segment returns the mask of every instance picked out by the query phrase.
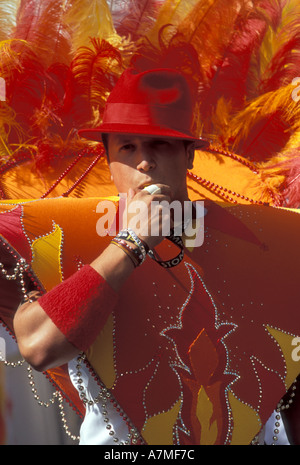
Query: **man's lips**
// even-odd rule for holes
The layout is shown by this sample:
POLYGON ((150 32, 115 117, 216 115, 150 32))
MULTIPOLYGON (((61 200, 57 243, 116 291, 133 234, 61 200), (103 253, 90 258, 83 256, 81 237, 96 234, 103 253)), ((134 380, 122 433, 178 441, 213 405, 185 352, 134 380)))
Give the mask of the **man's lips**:
POLYGON ((138 190, 144 190, 144 189, 154 183, 145 183, 141 185, 138 187, 138 190))
POLYGON ((149 187, 148 186, 161 184, 162 183, 152 180, 146 183, 144 183, 137 188, 141 190, 145 189, 145 187, 149 187))

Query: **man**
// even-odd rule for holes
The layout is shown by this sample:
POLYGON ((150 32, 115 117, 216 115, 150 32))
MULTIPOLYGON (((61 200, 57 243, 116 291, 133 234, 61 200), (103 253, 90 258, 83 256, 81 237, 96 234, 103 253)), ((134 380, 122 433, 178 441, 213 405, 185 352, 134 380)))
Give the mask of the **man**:
MULTIPOLYGON (((151 226, 160 215, 160 205, 156 206, 156 212, 152 209, 153 201, 179 202, 183 205, 188 199, 186 180, 187 169, 192 168, 195 142, 198 147, 207 145, 207 141, 194 139, 191 134, 178 131, 171 126, 189 126, 192 112, 189 90, 186 82, 179 73, 169 70, 159 70, 135 76, 132 72, 125 73, 108 101, 106 112, 107 121, 96 131, 98 137, 105 131, 106 136, 107 154, 112 177, 119 192, 128 194, 128 210, 131 202, 141 201, 147 206, 148 216, 143 224, 145 232, 139 238, 152 251, 163 239, 162 233, 163 223, 158 220, 159 234, 151 237, 151 226), (115 95, 126 93, 132 101, 139 98, 139 103, 125 103, 119 109, 127 114, 121 115, 118 111, 119 124, 112 123, 111 108, 119 104, 114 102, 115 95), (137 128, 133 128, 133 123, 128 124, 129 116, 127 106, 133 111, 144 111, 146 106, 154 113, 152 127, 148 118, 146 124, 135 113, 132 119, 137 128), (151 195, 146 187, 155 184, 159 189, 159 193, 151 195), (185 121, 177 122, 178 112, 185 112, 185 121), (168 127, 160 126, 162 120, 167 118, 168 127), (148 135, 139 135, 143 131, 148 135)), ((59 329, 37 301, 29 305, 25 305, 19 309, 15 317, 14 326, 20 350, 26 360, 35 368, 43 371, 69 361, 78 354, 78 350, 59 329)), ((89 273, 96 272, 111 288, 111 293, 119 291, 134 270, 134 265, 128 254, 114 244, 110 244, 92 264, 89 273)), ((93 305, 91 312, 99 313, 98 305, 93 305)), ((139 245, 130 243, 130 247, 137 250, 139 245)))
MULTIPOLYGON (((165 253, 174 253, 173 235, 166 239, 163 233, 162 208, 154 202, 178 202, 182 205, 188 201, 186 173, 192 166, 195 148, 205 147, 208 143, 191 135, 192 99, 187 82, 180 73, 170 70, 154 70, 142 73, 125 72, 108 100, 102 125, 96 129, 83 131, 82 135, 100 140, 103 134, 112 177, 119 192, 127 195, 127 223, 123 224, 121 233, 98 252, 92 262, 35 301, 21 306, 15 315, 14 327, 20 350, 26 360, 37 369, 44 371, 68 362, 71 378, 86 406, 86 416, 81 433, 81 444, 214 444, 250 442, 266 420, 286 389, 283 382, 285 369, 278 349, 281 339, 274 346, 261 328, 272 314, 274 297, 265 296, 266 277, 258 270, 255 277, 250 271, 266 257, 268 247, 274 249, 276 243, 265 243, 268 227, 262 234, 241 219, 244 211, 249 217, 253 214, 242 208, 237 210, 223 209, 215 205, 208 205, 206 247, 184 248, 185 258, 174 266, 170 260, 164 263, 165 253), (131 219, 130 206, 137 201, 146 206, 145 222, 139 230, 128 230, 127 226, 131 219), (259 326, 252 332, 257 344, 245 332, 254 322, 259 326), (265 399, 262 407, 261 394, 273 390, 274 398, 265 399), (246 276, 238 264, 239 260, 249 262, 246 276), (153 236, 148 226, 158 224, 158 234, 153 236), (268 368, 267 374, 255 363, 258 359, 268 368), (256 279, 260 279, 262 290, 255 288, 256 279), (276 372, 278 376, 275 381, 270 375, 276 372), (260 385, 271 386, 261 391, 260 385), (246 289, 252 289, 249 299, 246 289)), ((259 211, 254 223, 260 223, 263 211, 259 211)), ((277 329, 285 323, 275 317, 277 329)), ((292 323, 290 317, 284 331, 288 331, 292 323)), ((292 367, 291 373, 298 375, 298 367, 292 367)), ((270 278, 276 267, 270 267, 270 278)), ((294 288, 288 298, 294 299, 294 288)), ((277 338, 270 328, 271 338, 277 338)), ((293 322, 296 332, 299 325, 293 322)))
MULTIPOLYGON (((162 241, 163 235, 151 236, 151 218, 153 214, 152 201, 165 201, 170 203, 174 200, 178 200, 183 204, 188 198, 186 179, 187 169, 192 167, 194 152, 193 139, 191 135, 181 133, 175 134, 176 131, 152 128, 153 136, 128 133, 116 133, 116 128, 111 129, 112 123, 104 123, 97 131, 98 137, 105 131, 112 131, 107 138, 107 152, 112 177, 119 192, 128 194, 129 206, 130 202, 141 200, 146 204, 149 211, 149 223, 145 222, 146 235, 139 237, 152 249, 162 241), (157 183, 161 193, 152 195, 144 188, 157 183), (184 142, 191 142, 187 147, 184 142), (174 133, 176 137, 169 138, 174 133)), ((44 370, 70 359, 78 353, 63 337, 44 312, 40 310, 39 304, 35 304, 30 308, 23 312, 21 308, 15 318, 15 326, 21 351, 34 367, 44 370), (32 311, 38 337, 32 329, 28 330, 22 318, 24 312, 26 322, 29 315, 32 311), (33 349, 32 342, 23 343, 27 338, 36 340, 36 346, 40 350, 33 349), (32 355, 27 353, 27 347, 34 350, 32 355), (53 347, 54 340, 58 345, 57 349, 53 347), (49 341, 50 347, 43 348, 49 341), (50 361, 39 359, 49 357, 50 361), (54 354, 59 354, 57 361, 54 354)), ((176 106, 182 110, 182 100, 190 96, 185 82, 178 73, 169 71, 159 71, 145 74, 134 78, 129 91, 137 98, 136 91, 144 92, 143 86, 150 95, 146 96, 152 105, 154 96, 153 92, 157 91, 157 98, 164 98, 161 94, 169 92, 175 92, 175 98, 171 94, 168 111, 172 119, 176 116, 176 106), (156 89, 157 80, 163 80, 161 89, 156 89), (146 89, 149 84, 153 78, 153 88, 146 89), (143 80, 147 82, 145 87, 143 80)), ((107 248, 91 265, 117 293, 134 269, 132 262, 127 255, 111 243, 107 248)), ((128 88, 128 83, 121 80, 114 93, 123 92, 128 88)), ((128 129, 128 115, 124 115, 124 127, 117 125, 120 131, 128 129)), ((113 92, 107 106, 107 114, 114 103, 109 103, 115 98, 113 92)), ((133 79, 129 73, 125 73, 123 80, 133 79)), ((206 146, 207 142, 199 139, 198 146, 206 146)), ((140 118, 135 116, 140 126, 138 130, 141 131, 140 118)), ((149 124, 142 129, 149 131, 149 124)), ((188 106, 192 103, 187 101, 184 106, 188 106)), ((81 131, 83 135, 90 131, 81 131)), ((161 207, 157 206, 158 214, 161 207)), ((163 225, 160 221, 160 231, 163 225)), ((139 103, 136 107, 143 106, 139 103)), ((136 105, 131 103, 127 105, 136 105)))

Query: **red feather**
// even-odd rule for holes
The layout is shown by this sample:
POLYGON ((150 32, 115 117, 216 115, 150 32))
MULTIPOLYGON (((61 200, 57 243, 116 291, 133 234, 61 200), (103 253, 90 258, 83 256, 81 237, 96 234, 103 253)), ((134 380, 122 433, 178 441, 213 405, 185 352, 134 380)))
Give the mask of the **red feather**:
POLYGON ((159 0, 120 0, 117 2, 112 0, 108 2, 110 7, 115 28, 118 34, 127 36, 130 35, 134 41, 135 40, 146 34, 149 29, 154 25, 156 20, 158 11, 163 2, 159 0))
POLYGON ((290 129, 288 122, 282 115, 279 108, 279 110, 270 115, 265 116, 257 120, 253 126, 249 128, 249 133, 246 139, 241 140, 239 144, 235 146, 235 150, 242 155, 250 160, 259 162, 266 161, 274 155, 281 151, 287 143, 291 135, 289 131, 290 129))
POLYGON ((265 73, 264 79, 261 84, 261 92, 268 92, 276 89, 282 86, 290 84, 295 77, 299 76, 300 72, 300 27, 298 19, 295 24, 298 30, 294 34, 287 42, 282 45, 271 61, 265 73))
POLYGON ((27 42, 32 48, 39 58, 40 62, 47 68, 53 63, 58 61, 64 63, 70 63, 70 39, 69 32, 63 21, 63 16, 65 12, 64 5, 64 0, 39 1, 40 0, 21 0, 21 2, 17 17, 17 23, 13 38, 17 39, 21 39, 27 42))
POLYGON ((299 157, 300 152, 300 148, 294 151, 296 155, 292 163, 289 167, 289 171, 285 183, 285 189, 283 190, 283 194, 286 199, 286 206, 293 208, 300 208, 300 155, 299 157))
POLYGON ((272 2, 266 0, 261 2, 256 2, 252 5, 241 3, 239 11, 235 18, 229 18, 230 26, 222 37, 214 39, 214 29, 210 30, 207 40, 211 42, 215 41, 215 58, 211 58, 207 73, 206 84, 201 99, 201 115, 205 123, 204 130, 210 134, 213 130, 211 119, 218 102, 222 98, 230 104, 231 111, 235 112, 244 108, 247 101, 258 95, 259 74, 255 68, 255 59, 269 24, 275 27, 278 23, 282 9, 281 2, 272 2))
POLYGON ((270 169, 274 170, 278 174, 286 177, 281 189, 283 197, 286 199, 285 206, 291 208, 300 208, 300 146, 295 148, 284 154, 285 161, 275 164, 271 164, 270 169))

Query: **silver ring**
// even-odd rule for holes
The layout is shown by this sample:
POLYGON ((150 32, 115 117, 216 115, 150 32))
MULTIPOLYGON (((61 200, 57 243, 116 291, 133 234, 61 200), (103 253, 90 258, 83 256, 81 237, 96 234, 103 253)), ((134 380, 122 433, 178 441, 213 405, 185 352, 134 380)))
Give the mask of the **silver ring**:
POLYGON ((156 185, 152 184, 154 185, 147 186, 143 189, 146 190, 149 194, 153 195, 155 194, 159 194, 161 193, 161 189, 156 185))

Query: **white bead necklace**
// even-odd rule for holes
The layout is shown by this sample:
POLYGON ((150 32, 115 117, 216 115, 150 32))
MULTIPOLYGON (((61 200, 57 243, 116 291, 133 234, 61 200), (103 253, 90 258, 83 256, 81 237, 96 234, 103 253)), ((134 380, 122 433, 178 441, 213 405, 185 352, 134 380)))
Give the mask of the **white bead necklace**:
POLYGON ((11 274, 4 268, 4 264, 0 262, 0 271, 2 275, 5 279, 10 281, 19 279, 21 287, 22 292, 24 297, 24 300, 30 300, 26 290, 26 287, 24 277, 25 272, 29 269, 29 266, 23 258, 20 258, 17 262, 13 270, 13 273, 11 274))
MULTIPOLYGON (((64 430, 68 437, 75 441, 79 441, 79 437, 70 432, 65 416, 64 405, 63 406, 64 400, 61 392, 55 391, 50 399, 46 402, 41 401, 35 385, 32 366, 28 365, 27 369, 29 382, 33 395, 39 406, 42 406, 47 408, 53 404, 57 398, 58 401, 61 420, 64 430)), ((23 297, 23 302, 33 302, 30 295, 27 291, 24 276, 30 267, 22 257, 17 262, 12 272, 9 273, 5 268, 4 264, 0 262, 0 272, 3 278, 10 281, 15 280, 13 281, 19 280, 23 297)), ((16 362, 10 362, 3 359, 2 354, 0 354, 0 360, 6 367, 13 368, 21 367, 26 363, 23 359, 16 362)))
POLYGON ((284 400, 282 398, 277 405, 275 419, 275 425, 272 445, 276 445, 278 441, 278 436, 280 431, 279 429, 281 425, 282 421, 281 411, 283 411, 290 408, 291 404, 293 403, 297 386, 296 387, 297 380, 295 380, 293 384, 290 389, 291 389, 290 397, 286 404, 284 404, 284 400))
POLYGON ((110 392, 101 382, 98 377, 94 374, 95 381, 99 387, 99 393, 92 399, 86 391, 82 374, 83 366, 82 368, 82 363, 88 363, 85 354, 81 353, 76 360, 76 382, 81 400, 87 406, 99 405, 100 411, 103 417, 103 421, 108 434, 116 445, 128 445, 132 444, 134 445, 144 443, 138 431, 133 426, 126 415, 112 397, 110 392), (112 404, 117 409, 119 414, 128 425, 128 432, 126 440, 120 440, 116 435, 109 417, 109 404, 112 404))

